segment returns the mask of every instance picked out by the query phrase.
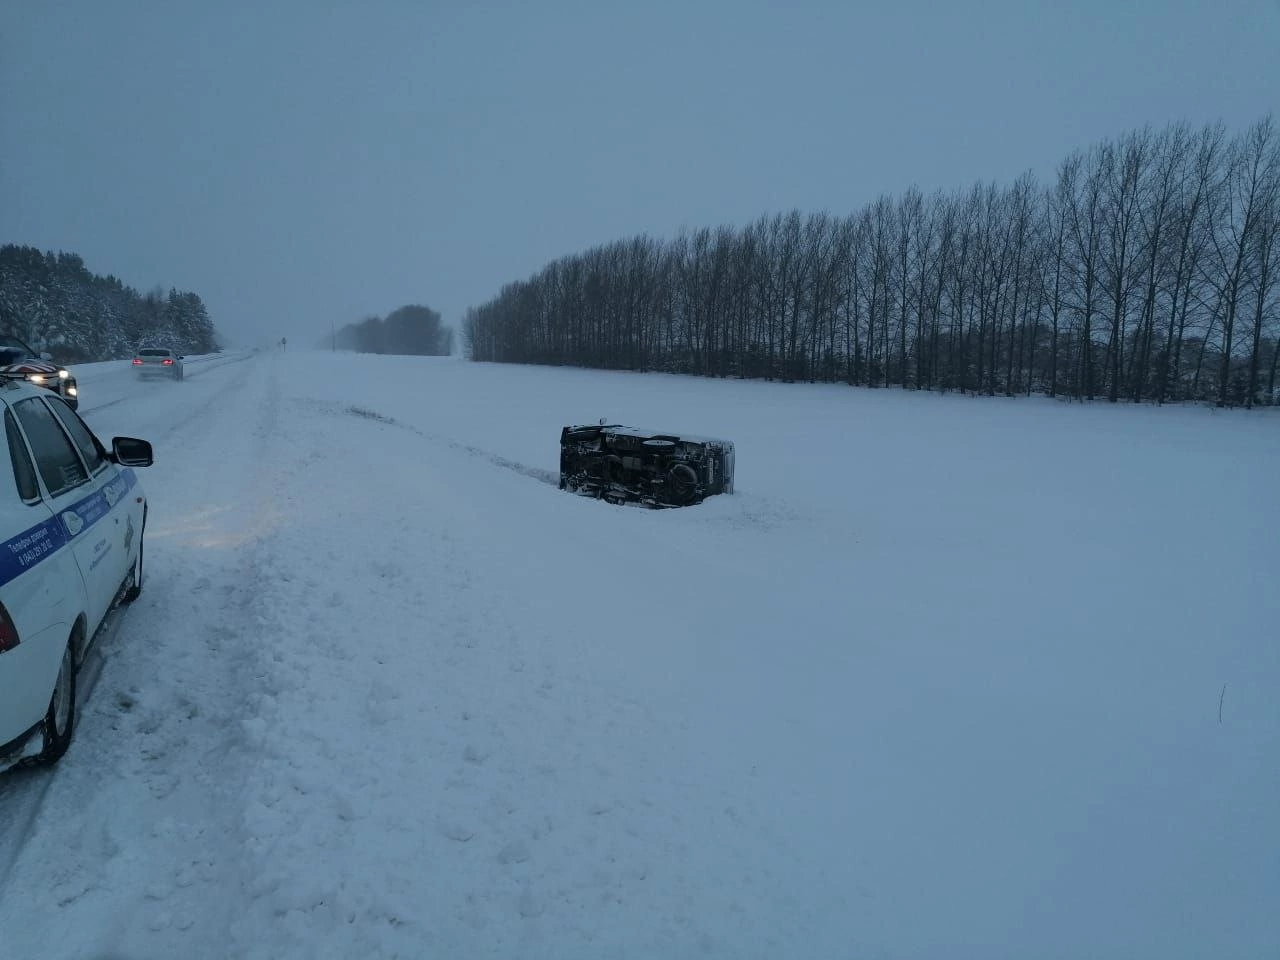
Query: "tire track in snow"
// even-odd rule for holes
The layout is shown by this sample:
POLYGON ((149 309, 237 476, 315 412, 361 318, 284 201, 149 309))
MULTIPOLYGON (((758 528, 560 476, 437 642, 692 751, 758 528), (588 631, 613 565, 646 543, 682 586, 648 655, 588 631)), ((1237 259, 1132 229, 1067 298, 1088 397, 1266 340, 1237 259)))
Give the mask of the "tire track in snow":
POLYGON ((486 461, 503 469, 511 471, 554 486, 559 486, 559 476, 557 472, 530 466, 510 459, 475 446, 451 439, 438 434, 431 433, 370 409, 355 405, 344 408, 338 408, 335 404, 334 409, 338 409, 347 414, 391 426, 409 432, 429 441, 486 461))

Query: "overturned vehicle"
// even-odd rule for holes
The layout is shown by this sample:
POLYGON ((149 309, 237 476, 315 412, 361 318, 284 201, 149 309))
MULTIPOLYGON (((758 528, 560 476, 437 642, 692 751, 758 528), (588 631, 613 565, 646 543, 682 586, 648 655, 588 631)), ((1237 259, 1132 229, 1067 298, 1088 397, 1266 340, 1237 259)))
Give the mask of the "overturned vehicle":
POLYGON ((653 507, 673 507, 697 504, 710 495, 733 492, 735 449, 730 441, 680 434, 660 433, 619 425, 566 425, 561 433, 560 489, 617 503, 639 503, 653 507))

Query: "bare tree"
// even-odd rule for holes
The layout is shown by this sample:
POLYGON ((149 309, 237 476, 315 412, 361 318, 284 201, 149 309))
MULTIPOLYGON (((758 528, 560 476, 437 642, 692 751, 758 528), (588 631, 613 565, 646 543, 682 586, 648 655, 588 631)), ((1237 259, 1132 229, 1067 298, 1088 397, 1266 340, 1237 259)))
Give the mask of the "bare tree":
MULTIPOLYGON (((1257 199, 1259 211, 1255 220, 1250 251, 1249 284, 1254 301, 1251 349, 1248 364, 1248 381, 1244 404, 1249 408, 1256 402, 1265 324, 1274 317, 1275 305, 1271 299, 1280 269, 1280 144, 1273 131, 1272 122, 1269 117, 1252 130, 1250 138, 1251 172, 1256 165, 1260 182, 1257 199)), ((1273 394, 1277 347, 1273 345, 1269 395, 1273 394)))
POLYGON ((1103 220, 1099 265, 1103 287, 1110 302, 1111 319, 1105 366, 1108 371, 1108 401, 1116 402, 1122 389, 1121 378, 1130 300, 1140 280, 1136 262, 1143 248, 1139 237, 1144 181, 1151 145, 1150 133, 1146 130, 1126 135, 1117 145, 1106 144, 1097 155, 1102 188, 1103 220))
POLYGON ((1236 324, 1251 250, 1255 243, 1256 232, 1267 208, 1274 178, 1275 154, 1275 138, 1271 119, 1267 118, 1257 124, 1233 144, 1227 168, 1225 188, 1213 195, 1218 202, 1211 215, 1215 228, 1211 238, 1211 263, 1213 267, 1210 282, 1216 294, 1215 316, 1221 319, 1222 329, 1217 404, 1223 406, 1227 405, 1236 324))

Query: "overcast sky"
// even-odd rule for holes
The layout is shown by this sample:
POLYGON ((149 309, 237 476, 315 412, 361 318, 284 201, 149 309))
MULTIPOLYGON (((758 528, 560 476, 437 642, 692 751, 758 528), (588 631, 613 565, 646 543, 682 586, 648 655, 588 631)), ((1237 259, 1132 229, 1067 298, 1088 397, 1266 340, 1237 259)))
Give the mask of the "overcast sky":
POLYGON ((310 343, 338 325, 411 302, 428 304, 456 327, 464 311, 558 256, 637 233, 668 237, 682 226, 742 224, 763 213, 792 209, 850 212, 882 193, 1010 180, 1027 168, 1046 178, 1066 152, 1145 123, 1224 121, 1235 130, 1280 107, 1280 0, 870 3, 739 2, 331 2, 0 0, 0 240, 78 252, 94 272, 114 273, 138 289, 172 285, 201 294, 221 331, 236 343, 260 342, 285 335, 310 343))

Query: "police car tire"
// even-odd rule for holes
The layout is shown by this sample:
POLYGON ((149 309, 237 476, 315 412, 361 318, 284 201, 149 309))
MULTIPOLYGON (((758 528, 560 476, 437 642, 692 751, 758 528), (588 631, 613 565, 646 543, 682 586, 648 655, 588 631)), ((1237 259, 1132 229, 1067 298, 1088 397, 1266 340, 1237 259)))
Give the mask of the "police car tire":
POLYGON ((138 556, 133 573, 133 582, 125 591, 121 598, 122 603, 131 603, 139 597, 143 589, 145 534, 146 515, 144 511, 142 528, 139 532, 138 556))
POLYGON ((43 747, 36 760, 41 763, 53 763, 62 757, 70 745, 75 728, 76 694, 75 634, 69 640, 63 656, 58 677, 42 727, 43 747), (60 687, 64 683, 70 688, 65 692, 69 699, 62 728, 58 728, 57 705, 60 687))

